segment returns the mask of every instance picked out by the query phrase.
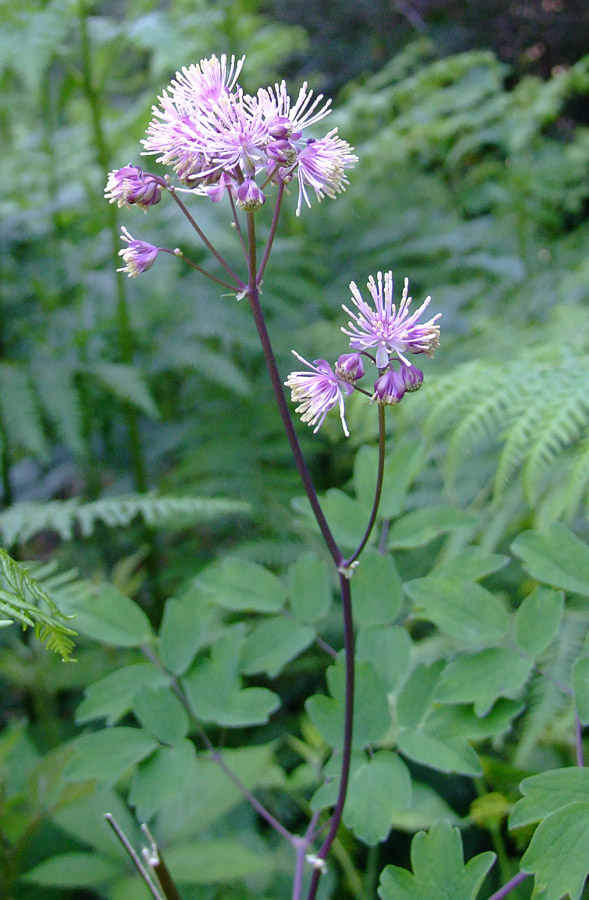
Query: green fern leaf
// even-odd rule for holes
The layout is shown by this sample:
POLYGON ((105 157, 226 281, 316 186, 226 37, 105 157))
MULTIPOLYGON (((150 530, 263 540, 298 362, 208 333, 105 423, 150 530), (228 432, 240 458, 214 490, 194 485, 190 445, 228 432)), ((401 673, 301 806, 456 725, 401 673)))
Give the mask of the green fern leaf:
POLYGON ((33 373, 35 384, 43 409, 55 426, 59 435, 75 454, 81 457, 84 453, 84 445, 82 437, 81 412, 80 399, 77 391, 73 383, 72 372, 65 369, 58 361, 37 366, 33 373))
POLYGON ((539 430, 538 436, 531 449, 523 473, 524 490, 531 505, 536 502, 542 480, 547 470, 564 448, 570 446, 585 433, 589 420, 589 408, 586 397, 587 383, 584 383, 582 392, 575 388, 575 380, 579 377, 575 371, 574 379, 563 372, 558 389, 552 397, 549 407, 539 430))
POLYGON ((45 642, 48 649, 60 654, 64 660, 70 659, 74 644, 70 637, 77 633, 64 625, 62 621, 70 618, 62 613, 55 602, 36 579, 22 566, 10 557, 6 550, 0 549, 0 570, 6 587, 0 589, 0 612, 8 617, 9 622, 19 621, 24 628, 33 627, 37 638, 45 642), (48 608, 48 612, 39 607, 40 602, 48 608))
POLYGON ((129 365, 103 362, 94 364, 81 371, 93 376, 116 397, 124 402, 132 405, 152 418, 158 418, 158 411, 144 380, 142 375, 136 367, 129 365))
POLYGON ((46 456, 47 448, 40 416, 27 373, 18 366, 8 363, 0 363, 0 415, 5 442, 9 448, 20 448, 42 458, 46 456))
POLYGON ((85 538, 92 534, 97 522, 112 527, 126 527, 138 516, 152 526, 183 527, 192 522, 211 521, 222 517, 249 514, 250 508, 249 503, 215 498, 181 497, 160 497, 150 494, 108 498, 84 504, 76 499, 43 503, 23 503, 14 505, 0 514, 0 533, 4 542, 9 546, 27 541, 36 534, 45 531, 56 531, 63 540, 71 540, 78 529, 85 538))

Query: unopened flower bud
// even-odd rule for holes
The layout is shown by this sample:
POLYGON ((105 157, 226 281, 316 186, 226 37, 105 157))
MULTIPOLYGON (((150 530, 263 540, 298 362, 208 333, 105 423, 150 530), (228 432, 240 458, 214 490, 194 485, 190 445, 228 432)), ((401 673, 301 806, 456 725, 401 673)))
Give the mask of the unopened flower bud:
POLYGON ((347 382, 353 382, 363 377, 365 373, 362 358, 359 353, 351 353, 341 355, 336 362, 335 370, 338 377, 347 382))
POLYGON ((394 369, 390 369, 378 378, 374 386, 374 393, 372 400, 384 405, 395 405, 399 403, 405 394, 406 389, 404 380, 402 375, 394 369))
POLYGON ((263 205, 265 201, 265 196, 259 187, 253 179, 246 179, 239 187, 237 191, 237 204, 239 208, 249 213, 257 212, 263 205))
POLYGON ((127 273, 131 277, 136 277, 153 266, 159 252, 158 248, 151 244, 146 242, 134 239, 125 227, 122 227, 122 240, 126 241, 128 246, 120 250, 119 254, 124 260, 126 265, 116 271, 127 273))
POLYGON ((422 385, 424 377, 423 372, 414 365, 408 366, 401 362, 400 373, 404 382, 406 392, 414 392, 420 389, 422 385))
POLYGON ((160 202, 161 196, 161 187, 158 181, 154 176, 144 173, 140 167, 129 165, 109 173, 104 196, 112 203, 116 202, 119 207, 135 205, 140 207, 146 212, 148 208, 160 202))

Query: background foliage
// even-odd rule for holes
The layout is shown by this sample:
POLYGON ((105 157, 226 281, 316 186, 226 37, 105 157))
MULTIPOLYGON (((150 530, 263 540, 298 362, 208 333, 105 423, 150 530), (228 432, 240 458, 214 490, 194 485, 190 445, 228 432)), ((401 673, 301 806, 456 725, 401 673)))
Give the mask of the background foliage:
MULTIPOLYGON (((436 885, 452 883, 455 899, 489 895, 523 866, 543 885, 542 900, 583 893, 586 853, 564 872, 556 863, 575 823, 587 823, 584 771, 575 767, 574 713, 589 723, 587 664, 589 413, 587 386, 589 62, 580 43, 584 10, 573 3, 540 4, 523 32, 514 5, 434 4, 393 7, 394 39, 384 42, 381 5, 366 3, 351 21, 345 4, 269 4, 175 0, 165 8, 140 0, 121 6, 26 2, 0 12, 0 129, 3 141, 0 231, 0 430, 3 544, 22 565, 5 562, 1 617, 34 627, 0 629, 0 893, 6 898, 141 898, 148 896, 101 817, 109 810, 138 844, 137 820, 149 822, 187 899, 290 897, 291 852, 264 828, 203 743, 202 728, 231 768, 290 829, 302 830, 310 809, 325 809, 333 800, 341 726, 341 658, 330 657, 343 643, 325 559, 291 466, 247 310, 164 258, 138 284, 115 281, 117 211, 102 200, 107 168, 139 161, 139 143, 156 97, 178 67, 212 53, 248 53, 246 90, 283 76, 340 92, 334 119, 361 158, 346 195, 297 218, 287 209, 263 289, 281 370, 288 372, 291 345, 310 358, 343 352, 334 337, 352 277, 360 284, 379 267, 410 278, 414 298, 430 292, 443 315, 443 346, 426 371, 426 387, 389 417, 391 438, 379 534, 354 578, 360 705, 350 797, 324 891, 372 899, 383 866, 381 898, 437 900, 436 885), (75 663, 65 666, 32 632, 66 655, 68 626, 76 629, 75 663), (42 601, 46 595, 75 620, 62 620, 42 601), (334 33, 318 43, 316 16, 334 33), (345 27, 363 36, 350 54, 345 27), (500 44, 500 13, 512 24, 500 44), (551 38, 539 53, 536 28, 551 38)), ((374 476, 376 424, 372 409, 359 399, 350 412, 351 439, 340 438, 337 421, 301 437, 337 538, 352 551, 361 536, 374 476)), ((210 265, 170 207, 163 204, 149 218, 125 216, 130 232, 160 246, 186 246, 199 264, 210 265)), ((222 210, 202 204, 198 221, 231 259, 237 254, 222 210)), ((530 896, 527 881, 512 896, 530 896)))

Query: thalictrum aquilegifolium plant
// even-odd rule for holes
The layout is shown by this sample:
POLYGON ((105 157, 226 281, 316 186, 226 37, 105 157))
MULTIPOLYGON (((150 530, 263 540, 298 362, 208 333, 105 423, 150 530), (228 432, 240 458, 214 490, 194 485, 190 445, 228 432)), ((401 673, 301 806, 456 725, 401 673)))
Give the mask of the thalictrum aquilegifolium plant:
MULTIPOLYGON (((145 213, 169 194, 220 268, 216 275, 196 264, 179 248, 155 246, 122 228, 121 271, 134 278, 150 270, 161 253, 172 254, 240 300, 247 298, 257 329, 278 409, 306 495, 338 575, 342 606, 345 660, 344 728, 338 793, 326 832, 320 828, 315 812, 303 837, 294 836, 244 788, 243 793, 263 818, 292 844, 295 854, 292 900, 301 900, 305 862, 313 868, 307 900, 313 900, 342 817, 350 773, 354 708, 354 629, 350 581, 376 522, 383 481, 385 452, 385 410, 422 386, 424 373, 411 361, 416 354, 432 355, 439 344, 439 312, 424 322, 430 296, 412 313, 407 278, 398 305, 393 302, 393 278, 391 270, 368 278, 368 300, 352 281, 350 307, 342 305, 350 320, 341 329, 350 345, 333 363, 321 358, 309 362, 293 349, 293 354, 306 368, 291 372, 284 383, 278 369, 260 298, 264 273, 269 261, 285 195, 293 185, 297 194, 296 215, 312 205, 312 199, 336 198, 348 184, 347 172, 359 161, 352 148, 333 128, 322 137, 310 136, 313 129, 329 115, 331 103, 304 84, 293 102, 284 81, 248 95, 237 82, 245 60, 221 55, 183 68, 160 97, 144 140, 144 154, 173 169, 173 174, 153 174, 132 163, 109 173, 105 198, 121 207, 139 206, 145 213), (330 410, 337 409, 345 436, 349 435, 344 403, 353 393, 361 393, 374 405, 379 425, 378 470, 373 504, 363 536, 353 553, 345 557, 327 521, 302 453, 284 392, 287 385, 298 415, 317 432, 330 410), (229 204, 232 224, 243 255, 243 275, 238 274, 198 225, 197 203, 205 201, 229 204), (269 233, 261 250, 256 235, 256 216, 269 201, 273 206, 269 233), (369 364, 375 369, 370 389, 360 385, 369 364)), ((179 896, 156 847, 150 864, 167 899, 179 896)), ((154 896, 159 896, 148 872, 110 816, 110 820, 154 896)), ((230 772, 203 732, 203 738, 216 760, 230 772)))

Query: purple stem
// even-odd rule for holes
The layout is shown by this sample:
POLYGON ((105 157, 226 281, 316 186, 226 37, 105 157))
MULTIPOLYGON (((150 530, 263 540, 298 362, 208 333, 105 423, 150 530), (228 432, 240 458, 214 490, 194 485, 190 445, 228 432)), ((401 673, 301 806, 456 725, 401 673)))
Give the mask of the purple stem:
MULTIPOLYGON (((350 581, 340 569, 343 557, 326 520, 302 453, 291 418, 260 302, 256 271, 255 226, 254 214, 247 215, 250 256, 248 287, 248 298, 262 347, 275 397, 295 462, 316 520, 339 573, 344 632, 345 668, 345 691, 344 726, 341 773, 337 800, 333 813, 330 827, 317 855, 319 860, 325 859, 332 845, 341 821, 348 786, 352 741, 354 694, 354 636, 350 581)), ((318 864, 314 870, 307 900, 314 900, 322 870, 318 864)), ((274 235, 271 229, 270 241, 274 235)))
POLYGON ((272 247, 278 224, 282 199, 285 186, 283 181, 280 181, 277 194, 277 198, 268 238, 261 262, 256 277, 256 285, 260 285, 269 257, 272 247))
POLYGON ((385 425, 385 409, 383 405, 379 403, 378 407, 379 419, 379 451, 377 480, 373 505, 369 521, 367 525, 365 533, 356 551, 348 558, 343 561, 342 566, 346 569, 355 562, 368 542, 376 521, 382 490, 384 473, 385 451, 386 436, 385 425))
MULTIPOLYGON (((338 795, 329 830, 317 854, 318 859, 323 860, 327 857, 337 833, 343 813, 348 784, 352 743, 353 723, 354 688, 354 639, 350 581, 344 574, 340 573, 340 583, 344 629, 345 663, 346 674, 345 685, 344 729, 341 774, 338 795)), ((313 873, 307 900, 314 900, 322 871, 317 865, 313 873)))
POLYGON ((222 280, 211 274, 190 260, 181 250, 177 252, 177 251, 162 247, 157 249, 161 252, 165 252, 176 257, 181 259, 192 268, 211 280, 224 287, 228 288, 231 292, 235 292, 236 286, 222 280))
POLYGON ((246 263, 248 260, 248 253, 245 242, 234 199, 230 191, 228 192, 229 202, 232 210, 234 226, 238 235, 246 263))
POLYGON ((319 818, 319 812, 317 811, 312 815, 309 825, 303 838, 295 838, 296 844, 296 856, 295 871, 293 885, 292 900, 300 900, 303 879, 305 858, 308 849, 313 839, 316 825, 319 818))
POLYGON ((293 846, 296 839, 257 799, 233 772, 224 760, 220 751, 215 748, 193 711, 190 704, 177 679, 168 672, 156 656, 147 645, 142 645, 141 650, 144 656, 157 668, 169 678, 172 689, 195 724, 210 755, 211 760, 218 764, 225 773, 240 791, 244 797, 267 823, 290 842, 293 846))
MULTIPOLYGON (((297 838, 276 819, 257 799, 233 772, 225 762, 220 752, 214 749, 211 744, 210 749, 210 758, 218 764, 228 777, 240 791, 244 797, 267 823, 287 840, 292 846, 297 846, 297 838)), ((207 744, 211 743, 207 739, 207 744)))
POLYGON ((502 887, 489 898, 489 900, 503 900, 508 894, 528 877, 529 877, 529 873, 523 872, 519 872, 502 887))
POLYGON ((584 756, 582 738, 582 726, 577 712, 575 712, 575 733, 576 755, 577 766, 584 767, 584 756))
POLYGON ((170 190, 171 195, 204 244, 233 280, 240 290, 244 290, 245 286, 241 280, 233 271, 229 265, 206 236, 178 195, 175 190, 170 190))

